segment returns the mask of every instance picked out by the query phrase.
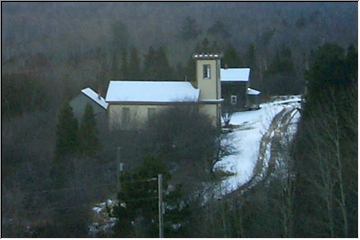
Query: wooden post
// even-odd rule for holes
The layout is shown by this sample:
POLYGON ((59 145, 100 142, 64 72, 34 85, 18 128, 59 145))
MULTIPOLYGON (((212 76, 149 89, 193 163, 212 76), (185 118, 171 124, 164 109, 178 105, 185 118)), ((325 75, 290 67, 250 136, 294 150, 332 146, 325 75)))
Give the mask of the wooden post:
POLYGON ((158 174, 158 205, 159 223, 159 238, 163 238, 163 207, 162 190, 162 174, 158 174))

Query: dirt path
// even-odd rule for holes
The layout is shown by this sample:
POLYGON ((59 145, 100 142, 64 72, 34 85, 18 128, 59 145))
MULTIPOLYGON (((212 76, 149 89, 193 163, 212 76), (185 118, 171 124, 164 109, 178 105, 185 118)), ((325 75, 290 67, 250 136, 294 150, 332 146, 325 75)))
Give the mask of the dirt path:
POLYGON ((228 197, 237 194, 242 194, 256 185, 260 182, 266 181, 271 174, 275 171, 276 167, 278 158, 279 160, 279 147, 281 147, 281 143, 292 119, 293 113, 298 110, 295 108, 286 107, 274 117, 267 132, 263 136, 261 140, 259 151, 259 156, 255 167, 253 171, 253 175, 251 179, 246 183, 239 188, 228 195, 228 197))

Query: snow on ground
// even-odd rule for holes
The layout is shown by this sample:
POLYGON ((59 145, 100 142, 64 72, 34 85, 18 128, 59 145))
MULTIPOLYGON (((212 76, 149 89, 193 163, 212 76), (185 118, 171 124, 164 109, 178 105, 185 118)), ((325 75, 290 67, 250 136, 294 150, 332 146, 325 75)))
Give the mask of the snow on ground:
MULTIPOLYGON (((235 190, 242 185, 249 181, 253 174, 254 168, 258 159, 260 145, 261 139, 268 129, 274 116, 286 107, 291 109, 300 106, 299 102, 302 98, 299 96, 291 96, 284 99, 282 98, 273 100, 273 102, 261 104, 259 110, 241 112, 233 113, 230 124, 239 126, 235 130, 228 135, 232 142, 235 152, 231 155, 225 157, 215 165, 215 169, 233 173, 234 175, 230 176, 223 181, 221 187, 223 194, 228 193, 235 190)), ((294 121, 298 120, 299 115, 298 114, 294 116, 294 121)), ((271 156, 265 156, 268 158, 271 156)))
POLYGON ((297 111, 293 113, 292 118, 289 125, 288 132, 286 132, 290 135, 288 136, 292 136, 296 133, 297 129, 297 124, 300 118, 300 113, 297 111))
POLYGON ((111 233, 112 229, 115 225, 117 221, 117 219, 113 217, 111 217, 108 211, 109 210, 111 212, 118 202, 115 200, 108 199, 104 202, 102 202, 98 204, 96 204, 96 206, 92 208, 93 212, 94 212, 93 221, 88 227, 89 233, 90 236, 95 237, 99 234, 104 234, 111 233))

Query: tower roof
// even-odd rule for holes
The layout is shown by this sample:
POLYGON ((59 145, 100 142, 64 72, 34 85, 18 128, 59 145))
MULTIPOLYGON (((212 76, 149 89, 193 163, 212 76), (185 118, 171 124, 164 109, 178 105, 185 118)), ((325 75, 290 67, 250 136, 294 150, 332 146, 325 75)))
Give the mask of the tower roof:
POLYGON ((193 53, 193 58, 196 59, 218 59, 222 58, 222 54, 220 53, 195 53, 194 55, 193 53))

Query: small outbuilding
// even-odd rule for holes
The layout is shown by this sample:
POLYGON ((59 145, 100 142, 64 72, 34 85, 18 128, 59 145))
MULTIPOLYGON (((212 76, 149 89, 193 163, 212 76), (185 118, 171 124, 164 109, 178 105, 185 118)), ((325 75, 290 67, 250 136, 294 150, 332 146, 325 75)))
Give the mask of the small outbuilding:
POLYGON ((260 98, 261 92, 257 90, 250 88, 248 88, 247 91, 247 105, 248 109, 259 109, 260 107, 260 98))
POLYGON ((221 81, 222 98, 224 99, 224 106, 230 106, 234 109, 239 110, 245 110, 247 103, 247 98, 246 96, 249 85, 250 72, 250 68, 222 68, 220 73, 221 81))
POLYGON ((221 75, 221 81, 222 97, 224 100, 224 107, 226 108, 230 107, 234 110, 239 110, 258 109, 260 101, 259 97, 260 95, 260 91, 250 88, 250 68, 222 68, 220 73, 221 75))

